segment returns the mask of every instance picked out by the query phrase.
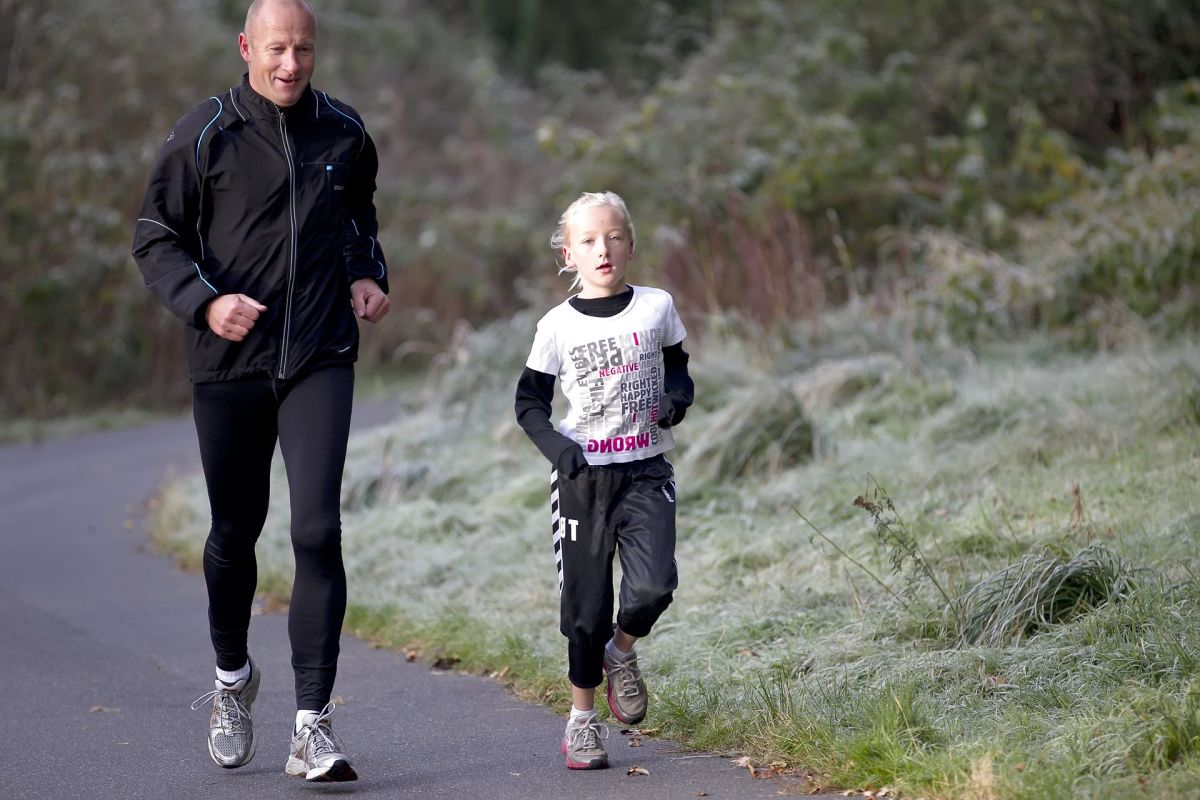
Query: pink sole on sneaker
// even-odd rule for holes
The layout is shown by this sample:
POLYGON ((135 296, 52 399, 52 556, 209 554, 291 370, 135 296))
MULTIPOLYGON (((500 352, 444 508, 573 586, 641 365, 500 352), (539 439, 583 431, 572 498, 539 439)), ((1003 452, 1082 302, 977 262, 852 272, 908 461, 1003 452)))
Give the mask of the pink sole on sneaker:
POLYGON ((644 714, 635 718, 624 716, 618 709, 616 703, 614 703, 612 695, 612 687, 611 682, 607 681, 607 670, 605 670, 606 680, 606 698, 609 707, 614 716, 622 723, 628 725, 635 725, 641 722, 645 718, 644 714))
POLYGON ((561 750, 565 758, 565 764, 568 769, 577 770, 584 770, 603 769, 608 767, 608 763, 607 758, 597 758, 587 762, 572 761, 570 758, 566 757, 567 751, 567 744, 565 740, 561 743, 561 750))

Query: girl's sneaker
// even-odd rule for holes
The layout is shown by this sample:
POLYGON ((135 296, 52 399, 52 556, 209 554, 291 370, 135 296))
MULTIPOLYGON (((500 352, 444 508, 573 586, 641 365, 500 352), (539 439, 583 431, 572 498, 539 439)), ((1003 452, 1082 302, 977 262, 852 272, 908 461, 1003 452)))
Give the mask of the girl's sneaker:
POLYGON ((612 713, 621 722, 627 725, 635 725, 644 719, 647 709, 647 690, 638 663, 636 653, 631 653, 628 659, 620 660, 612 657, 606 647, 603 663, 603 669, 607 676, 607 700, 612 713))
POLYGON ((608 728, 600 722, 598 716, 592 715, 569 720, 562 741, 561 747, 567 769, 582 770, 608 768, 608 756, 602 740, 608 738, 608 728))

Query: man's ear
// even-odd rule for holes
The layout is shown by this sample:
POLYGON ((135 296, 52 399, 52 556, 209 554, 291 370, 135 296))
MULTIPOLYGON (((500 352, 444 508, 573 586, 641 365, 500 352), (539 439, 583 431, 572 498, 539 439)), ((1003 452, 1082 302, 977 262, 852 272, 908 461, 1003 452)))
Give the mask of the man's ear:
POLYGON ((238 34, 239 53, 243 60, 248 64, 250 63, 250 43, 244 32, 238 34))

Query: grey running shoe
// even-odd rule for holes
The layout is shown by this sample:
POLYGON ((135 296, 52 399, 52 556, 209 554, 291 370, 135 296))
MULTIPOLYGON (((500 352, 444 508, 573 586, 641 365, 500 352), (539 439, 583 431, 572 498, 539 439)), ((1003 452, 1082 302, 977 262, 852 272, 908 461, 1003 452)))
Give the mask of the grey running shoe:
POLYGON ((608 767, 608 755, 602 741, 608 737, 608 729, 595 714, 575 720, 569 720, 562 741, 561 750, 565 757, 565 764, 568 769, 578 770, 601 769, 608 767))
POLYGON ((341 744, 332 731, 329 718, 336 705, 331 702, 325 706, 316 719, 293 734, 291 741, 291 753, 285 768, 287 775, 304 777, 309 782, 336 782, 357 780, 357 774, 347 757, 343 754, 341 744))
POLYGON ((250 659, 251 672, 249 677, 230 686, 218 680, 214 681, 215 689, 199 697, 191 706, 194 711, 211 699, 211 712, 208 736, 208 748, 212 760, 221 767, 234 768, 242 766, 250 761, 255 751, 255 742, 251 711, 251 707, 258 693, 261 677, 257 665, 250 659))
POLYGON ((618 660, 611 658, 606 649, 602 667, 607 675, 607 698, 609 707, 616 718, 624 724, 633 725, 643 721, 647 708, 647 690, 639 668, 636 653, 625 660, 618 660))

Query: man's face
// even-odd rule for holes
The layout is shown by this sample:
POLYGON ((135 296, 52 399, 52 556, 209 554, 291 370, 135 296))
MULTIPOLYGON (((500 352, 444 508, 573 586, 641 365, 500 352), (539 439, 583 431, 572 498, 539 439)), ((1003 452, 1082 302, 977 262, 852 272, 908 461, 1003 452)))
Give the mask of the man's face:
POLYGON ((316 28, 312 15, 302 6, 288 3, 267 3, 252 20, 246 31, 239 35, 239 48, 242 58, 247 63, 250 86, 257 92, 280 107, 290 107, 300 99, 309 83, 315 66, 316 28))

